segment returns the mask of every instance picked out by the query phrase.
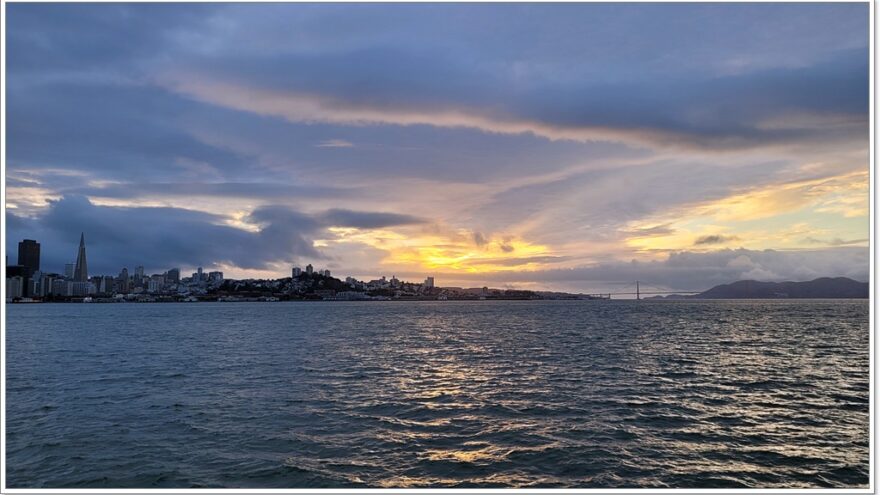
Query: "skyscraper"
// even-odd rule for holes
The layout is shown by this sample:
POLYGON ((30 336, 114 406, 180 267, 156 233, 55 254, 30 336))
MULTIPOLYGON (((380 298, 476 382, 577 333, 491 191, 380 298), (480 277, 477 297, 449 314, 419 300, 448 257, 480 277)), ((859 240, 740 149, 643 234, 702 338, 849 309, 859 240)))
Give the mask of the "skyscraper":
POLYGON ((18 264, 24 266, 28 277, 29 276, 40 270, 40 244, 34 240, 25 239, 18 244, 18 264))
POLYGON ((84 239, 84 233, 81 233, 81 237, 74 272, 74 281, 79 282, 88 282, 88 272, 84 239))
POLYGON ((117 291, 121 293, 130 293, 130 279, 129 274, 127 268, 122 268, 117 281, 117 291))

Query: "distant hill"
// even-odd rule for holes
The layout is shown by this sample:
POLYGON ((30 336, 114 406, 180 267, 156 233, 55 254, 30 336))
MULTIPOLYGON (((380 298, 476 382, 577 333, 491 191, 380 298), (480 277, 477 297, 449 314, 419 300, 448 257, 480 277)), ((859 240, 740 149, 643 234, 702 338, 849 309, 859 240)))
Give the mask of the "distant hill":
POLYGON ((691 297, 702 299, 758 299, 781 298, 869 298, 869 284, 865 282, 860 282, 843 277, 835 278, 820 278, 806 282, 762 282, 747 280, 717 286, 691 297))

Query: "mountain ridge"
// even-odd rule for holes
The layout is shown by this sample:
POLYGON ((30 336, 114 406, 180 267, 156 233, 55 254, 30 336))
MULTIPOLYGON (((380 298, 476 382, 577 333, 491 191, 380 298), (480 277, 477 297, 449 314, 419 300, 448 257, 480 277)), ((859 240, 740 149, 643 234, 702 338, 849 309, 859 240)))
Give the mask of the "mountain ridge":
POLYGON ((861 282, 845 277, 822 277, 810 281, 798 282, 763 282, 752 280, 742 280, 728 284, 722 284, 690 297, 697 299, 770 299, 789 298, 793 299, 806 298, 869 298, 870 291, 868 282, 861 282))

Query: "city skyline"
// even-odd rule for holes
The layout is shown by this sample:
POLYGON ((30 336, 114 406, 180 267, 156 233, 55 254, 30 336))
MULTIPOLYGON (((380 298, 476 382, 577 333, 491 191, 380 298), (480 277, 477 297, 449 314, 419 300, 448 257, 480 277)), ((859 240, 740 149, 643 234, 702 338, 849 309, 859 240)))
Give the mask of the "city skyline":
MULTIPOLYGON (((129 281, 161 276, 170 283, 176 284, 182 280, 180 267, 174 267, 164 270, 146 269, 143 265, 135 264, 133 273, 128 272, 128 266, 123 266, 119 271, 119 276, 114 276, 107 273, 100 274, 88 273, 85 234, 81 232, 75 263, 65 263, 65 270, 44 269, 40 264, 40 254, 41 244, 34 239, 23 239, 18 244, 18 256, 16 265, 9 263, 7 258, 7 278, 16 277, 27 279, 36 273, 43 275, 56 275, 73 282, 88 283, 98 279, 110 277, 119 280, 129 281)), ((193 280, 224 280, 223 272, 210 269, 206 270, 202 266, 184 268, 194 270, 191 277, 184 277, 193 280)), ((296 278, 303 274, 310 275, 314 273, 326 277, 331 277, 331 270, 324 268, 315 268, 310 263, 304 267, 292 266, 290 278, 296 278)), ((434 287, 434 277, 426 276, 424 284, 430 287, 434 287)), ((273 280, 288 278, 283 275, 266 279, 273 280)), ((376 276, 384 282, 386 275, 376 276)), ((391 280, 397 281, 396 275, 392 275, 391 280)), ((350 275, 345 281, 354 280, 350 275)), ((402 283, 413 283, 402 281, 402 283)))
POLYGON ((434 276, 442 285, 514 287, 585 292, 622 280, 658 279, 677 289, 704 288, 736 279, 807 280, 822 276, 868 277, 868 6, 863 4, 489 5, 196 5, 13 5, 8 5, 7 254, 20 239, 41 239, 43 264, 62 267, 71 262, 68 241, 87 231, 90 271, 109 274, 137 262, 152 270, 209 266, 236 278, 275 278, 308 263, 360 277, 386 273, 408 278, 434 276))

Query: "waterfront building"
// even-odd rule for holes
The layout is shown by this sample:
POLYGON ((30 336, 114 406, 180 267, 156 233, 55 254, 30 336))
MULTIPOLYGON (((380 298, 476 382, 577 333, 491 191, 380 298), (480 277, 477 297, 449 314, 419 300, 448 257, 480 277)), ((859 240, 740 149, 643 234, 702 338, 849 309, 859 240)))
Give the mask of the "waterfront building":
POLYGON ((69 295, 78 297, 91 295, 96 293, 95 287, 93 283, 89 282, 71 281, 73 282, 69 282, 69 295))
POLYGON ((41 287, 41 283, 43 276, 42 272, 37 271, 32 273, 31 277, 25 282, 25 292, 31 297, 41 297, 45 294, 40 293, 42 289, 41 287))
POLYGON ((64 279, 56 279, 52 281, 51 289, 50 294, 57 296, 67 296, 71 295, 70 291, 70 287, 71 281, 64 279))
POLYGON ((11 277, 6 277, 6 295, 7 299, 18 298, 23 297, 24 291, 24 278, 20 276, 15 276, 11 277))
POLYGON ((45 297, 51 293, 54 281, 58 278, 53 274, 49 274, 42 272, 35 272, 32 279, 31 294, 36 297, 45 297))
POLYGON ((343 291, 337 293, 334 297, 335 300, 351 301, 362 300, 367 300, 371 298, 363 292, 353 291, 343 291))
POLYGON ((26 239, 19 242, 18 249, 18 265, 24 266, 28 276, 40 270, 40 244, 34 240, 26 239))

